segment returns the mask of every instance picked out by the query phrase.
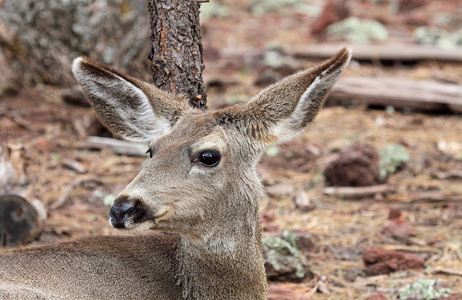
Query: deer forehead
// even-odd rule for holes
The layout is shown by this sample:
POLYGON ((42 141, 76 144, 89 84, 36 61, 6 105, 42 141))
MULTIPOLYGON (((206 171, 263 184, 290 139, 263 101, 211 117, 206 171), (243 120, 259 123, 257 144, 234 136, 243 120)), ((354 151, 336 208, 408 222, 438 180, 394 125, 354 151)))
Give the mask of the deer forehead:
POLYGON ((219 125, 213 113, 205 112, 194 113, 181 117, 170 132, 160 137, 151 143, 151 147, 157 150, 166 149, 173 149, 175 148, 179 150, 186 147, 193 153, 203 150, 217 150, 225 154, 229 148, 229 132, 219 125))

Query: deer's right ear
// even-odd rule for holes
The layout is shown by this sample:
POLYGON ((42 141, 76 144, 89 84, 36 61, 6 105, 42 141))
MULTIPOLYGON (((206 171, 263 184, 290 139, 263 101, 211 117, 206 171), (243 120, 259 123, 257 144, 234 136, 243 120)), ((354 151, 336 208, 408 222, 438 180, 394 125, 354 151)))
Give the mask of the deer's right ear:
POLYGON ((72 68, 73 74, 81 86, 89 102, 96 112, 101 122, 114 134, 128 141, 147 144, 161 135, 169 132, 182 113, 189 108, 187 102, 181 97, 174 96, 142 81, 138 80, 84 57, 75 58, 72 68))
POLYGON ((238 104, 224 109, 220 112, 220 122, 234 124, 239 130, 243 130, 257 141, 265 145, 287 141, 303 131, 315 117, 321 108, 330 90, 349 63, 352 55, 350 49, 344 48, 330 59, 310 69, 296 73, 264 89, 247 103, 242 105, 238 104))

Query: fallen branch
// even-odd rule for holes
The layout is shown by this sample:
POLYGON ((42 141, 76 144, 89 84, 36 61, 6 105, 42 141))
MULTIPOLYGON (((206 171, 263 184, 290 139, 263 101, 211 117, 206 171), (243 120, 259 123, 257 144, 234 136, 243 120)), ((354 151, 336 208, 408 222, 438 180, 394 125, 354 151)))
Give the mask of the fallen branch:
MULTIPOLYGON (((459 49, 444 49, 432 46, 413 45, 405 44, 388 44, 384 45, 349 45, 353 52, 353 59, 358 60, 381 61, 415 61, 428 60, 439 61, 462 62, 462 51, 459 49)), ((293 47, 287 50, 288 53, 298 58, 313 58, 324 59, 332 56, 340 49, 346 45, 342 44, 322 44, 320 45, 312 45, 308 47, 293 47)))
POLYGON ((139 144, 135 144, 128 142, 111 138, 98 137, 94 136, 89 136, 85 144, 86 147, 92 149, 109 149, 117 154, 123 155, 134 156, 139 157, 146 156, 147 147, 143 145, 139 144))
POLYGON ((377 78, 355 77, 347 77, 339 80, 333 89, 329 97, 329 102, 348 101, 358 101, 369 105, 390 106, 401 108, 412 108, 425 111, 438 111, 451 110, 457 112, 462 112, 462 87, 458 85, 431 81, 414 80, 399 78, 377 78))
POLYGON ((323 190, 324 194, 332 196, 339 196, 347 198, 359 198, 387 192, 389 189, 389 185, 383 184, 385 185, 380 185, 361 187, 328 187, 323 190))
POLYGON ((69 159, 63 159, 62 161, 62 165, 80 174, 83 174, 87 172, 87 170, 82 164, 75 160, 69 159))

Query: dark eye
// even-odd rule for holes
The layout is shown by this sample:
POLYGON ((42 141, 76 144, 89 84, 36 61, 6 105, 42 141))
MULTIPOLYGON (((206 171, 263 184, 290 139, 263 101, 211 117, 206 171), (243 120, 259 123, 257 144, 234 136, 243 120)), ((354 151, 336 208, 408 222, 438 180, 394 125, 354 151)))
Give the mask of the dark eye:
POLYGON ((200 154, 198 160, 200 161, 199 162, 208 167, 212 167, 216 166, 219 162, 221 158, 221 153, 215 150, 206 150, 200 154))
POLYGON ((146 152, 147 155, 148 153, 151 159, 153 156, 153 152, 151 148, 149 148, 146 152))

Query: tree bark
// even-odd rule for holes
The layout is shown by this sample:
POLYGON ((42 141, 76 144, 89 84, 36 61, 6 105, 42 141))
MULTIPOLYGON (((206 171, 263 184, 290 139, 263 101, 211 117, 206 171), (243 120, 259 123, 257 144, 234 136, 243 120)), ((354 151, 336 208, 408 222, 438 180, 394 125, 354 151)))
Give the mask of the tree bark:
POLYGON ((151 68, 154 84, 161 89, 176 94, 182 94, 188 98, 192 106, 197 108, 206 109, 206 95, 205 88, 202 77, 202 72, 204 68, 202 56, 201 27, 199 21, 199 4, 197 1, 185 0, 147 0, 151 24, 150 53, 149 58, 151 62, 151 68))
POLYGON ((146 59, 149 53, 149 21, 145 0, 116 1, 110 0, 74 0, 70 1, 56 0, 0 0, 0 95, 20 91, 36 84, 48 84, 63 87, 73 87, 76 83, 70 68, 73 59, 80 55, 84 55, 103 63, 132 76, 146 81, 150 81, 149 63, 146 59))

